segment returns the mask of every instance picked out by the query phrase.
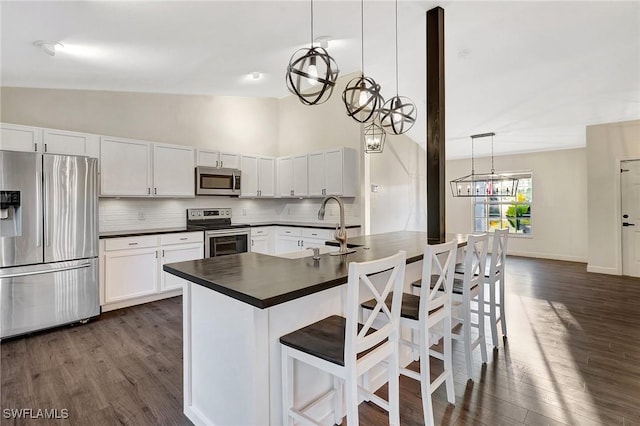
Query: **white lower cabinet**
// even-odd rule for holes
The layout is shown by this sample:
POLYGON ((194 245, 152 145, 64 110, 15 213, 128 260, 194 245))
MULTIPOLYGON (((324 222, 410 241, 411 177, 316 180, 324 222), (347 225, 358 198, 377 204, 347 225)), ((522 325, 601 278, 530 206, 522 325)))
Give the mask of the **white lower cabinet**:
POLYGON ((273 254, 274 250, 273 237, 272 227, 258 227, 251 229, 251 234, 250 251, 253 252, 265 254, 273 254))
POLYGON ((153 294, 157 292, 158 258, 157 248, 153 248, 139 249, 129 249, 110 252, 106 252, 104 256, 105 276, 105 295, 104 300, 106 304, 153 294))
POLYGON ((175 277, 162 271, 162 265, 169 263, 191 260, 202 259, 204 251, 203 243, 204 237, 203 231, 186 233, 160 234, 135 237, 113 238, 100 240, 100 289, 102 310, 105 311, 175 296, 180 294, 182 287, 179 280, 175 277))

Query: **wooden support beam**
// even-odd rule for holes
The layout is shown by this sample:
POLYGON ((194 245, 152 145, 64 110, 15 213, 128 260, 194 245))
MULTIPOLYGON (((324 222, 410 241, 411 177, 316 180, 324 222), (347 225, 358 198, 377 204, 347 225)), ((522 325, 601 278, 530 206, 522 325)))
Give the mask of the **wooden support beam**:
POLYGON ((444 8, 436 7, 426 12, 426 86, 427 92, 426 143, 427 205, 427 229, 429 241, 438 242, 445 241, 445 195, 446 188, 445 165, 445 99, 444 34, 444 8))

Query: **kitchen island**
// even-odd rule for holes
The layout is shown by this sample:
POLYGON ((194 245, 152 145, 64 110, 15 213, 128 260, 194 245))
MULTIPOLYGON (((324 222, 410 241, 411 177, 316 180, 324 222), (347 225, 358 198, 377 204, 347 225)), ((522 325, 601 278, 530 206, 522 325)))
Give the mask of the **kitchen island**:
MULTIPOLYGON (((280 371, 280 336, 334 314, 343 315, 349 262, 360 262, 383 258, 404 249, 407 253, 405 290, 409 290, 409 284, 420 277, 423 251, 428 235, 422 232, 401 231, 397 232, 352 238, 348 242, 357 252, 341 256, 322 255, 320 260, 313 260, 310 251, 308 257, 289 259, 255 253, 247 253, 165 265, 164 270, 183 279, 184 412, 195 424, 230 425, 282 425, 280 371)), ((304 365, 296 365, 296 404, 304 404, 313 400, 316 395, 331 386, 330 377, 304 365)), ((319 405, 314 416, 321 417, 330 413, 331 407, 319 405)), ((461 235, 451 235, 449 239, 457 239, 461 247, 467 242, 461 235)), ((373 389, 382 384, 381 376, 371 378, 373 389)), ((384 273, 372 279, 373 283, 387 281, 384 273)), ((410 354, 405 354, 405 363, 411 362, 410 354)))

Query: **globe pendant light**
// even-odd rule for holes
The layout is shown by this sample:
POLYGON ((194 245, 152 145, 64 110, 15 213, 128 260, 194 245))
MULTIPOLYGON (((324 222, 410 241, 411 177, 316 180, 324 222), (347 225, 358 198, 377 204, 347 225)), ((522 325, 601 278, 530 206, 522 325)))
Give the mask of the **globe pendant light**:
POLYGON ((396 95, 385 102, 383 106, 379 109, 379 120, 383 129, 390 131, 397 135, 407 132, 415 123, 417 113, 415 105, 409 98, 398 95, 398 1, 395 1, 395 54, 396 76, 396 95))
POLYGON ((386 132, 378 125, 373 121, 366 125, 364 129, 364 152, 369 154, 374 153, 382 153, 384 148, 384 144, 386 139, 386 132))
POLYGON ((358 122, 363 123, 368 122, 374 119, 378 108, 385 102, 380 93, 380 86, 371 77, 365 77, 364 70, 364 17, 363 6, 364 0, 361 1, 361 75, 349 81, 346 86, 342 94, 342 98, 348 115, 358 122))
POLYGON ((326 102, 330 97, 333 91, 339 72, 336 62, 323 47, 315 47, 313 44, 314 40, 313 33, 313 0, 311 0, 311 44, 310 48, 304 48, 300 49, 293 54, 288 65, 286 75, 286 81, 289 91, 296 95, 303 104, 308 105, 317 105, 326 102))

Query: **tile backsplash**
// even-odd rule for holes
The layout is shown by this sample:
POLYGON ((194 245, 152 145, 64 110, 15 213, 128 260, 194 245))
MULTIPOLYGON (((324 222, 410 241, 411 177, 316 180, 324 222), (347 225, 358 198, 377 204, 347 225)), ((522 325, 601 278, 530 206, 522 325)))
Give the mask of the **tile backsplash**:
MULTIPOLYGON (((186 223, 186 208, 232 208, 232 221, 236 223, 249 223, 278 221, 301 222, 318 222, 317 215, 320 206, 321 200, 257 199, 243 199, 228 197, 198 197, 194 199, 159 199, 101 198, 99 202, 99 232, 106 232, 129 231, 184 227, 186 223)), ((357 198, 345 200, 345 219, 348 224, 360 224, 360 206, 357 198)), ((337 203, 329 201, 326 208, 325 223, 339 223, 339 211, 337 203)))

